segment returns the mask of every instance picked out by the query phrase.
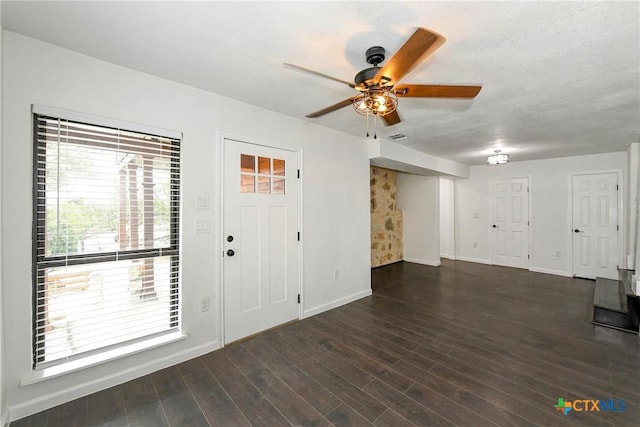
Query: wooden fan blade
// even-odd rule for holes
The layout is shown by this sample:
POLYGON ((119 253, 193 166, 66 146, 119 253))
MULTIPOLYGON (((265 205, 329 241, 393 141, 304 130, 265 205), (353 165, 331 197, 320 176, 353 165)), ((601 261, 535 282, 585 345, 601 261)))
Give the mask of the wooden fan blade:
POLYGON ((318 117, 334 111, 342 108, 352 104, 354 96, 340 102, 325 108, 309 114, 305 117, 312 118, 316 118, 318 117))
POLYGON ((395 87, 395 92, 398 97, 414 97, 437 98, 473 98, 481 91, 481 86, 462 86, 440 85, 403 85, 395 87))
POLYGON ((430 55, 442 45, 446 40, 443 36, 423 28, 418 28, 416 31, 398 51, 380 70, 376 75, 375 80, 379 81, 383 76, 390 79, 392 84, 395 84, 421 60, 430 55))
POLYGON ((341 83, 345 84, 351 87, 351 88, 355 88, 355 84, 349 82, 344 80, 327 75, 322 73, 289 63, 284 63, 283 66, 297 70, 313 74, 322 77, 341 83))
POLYGON ((401 120, 398 114, 397 110, 393 111, 393 112, 383 116, 381 116, 381 118, 386 126, 389 126, 394 125, 401 122, 401 120))

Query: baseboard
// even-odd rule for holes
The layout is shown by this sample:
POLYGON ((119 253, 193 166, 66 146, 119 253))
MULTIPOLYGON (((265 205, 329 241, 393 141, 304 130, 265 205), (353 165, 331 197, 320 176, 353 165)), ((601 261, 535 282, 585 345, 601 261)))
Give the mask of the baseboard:
POLYGON ((548 274, 566 277, 573 277, 573 276, 570 272, 565 271, 550 269, 535 267, 531 267, 530 266, 529 271, 540 273, 548 274))
POLYGON ((340 299, 306 310, 304 310, 302 318, 307 318, 338 307, 360 299, 368 296, 372 295, 371 289, 369 289, 364 291, 356 293, 340 299))
POLYGON ((440 257, 443 258, 451 260, 455 260, 457 259, 455 255, 445 254, 441 254, 440 257))
POLYGON ((45 410, 67 402, 126 382, 191 359, 204 355, 221 347, 218 341, 214 341, 151 361, 92 381, 61 390, 14 405, 8 407, 8 415, 9 421, 13 421, 45 410))
POLYGON ((414 263, 430 266, 441 266, 441 262, 438 258, 437 262, 436 260, 427 260, 412 258, 406 258, 405 256, 404 261, 414 263))
POLYGON ((491 264, 490 260, 480 259, 473 258, 460 256, 458 256, 457 255, 456 260, 463 261, 478 263, 483 264, 491 265, 491 264))
POLYGON ((0 418, 0 426, 5 427, 7 427, 9 424, 9 418, 8 411, 6 410, 4 410, 0 418))

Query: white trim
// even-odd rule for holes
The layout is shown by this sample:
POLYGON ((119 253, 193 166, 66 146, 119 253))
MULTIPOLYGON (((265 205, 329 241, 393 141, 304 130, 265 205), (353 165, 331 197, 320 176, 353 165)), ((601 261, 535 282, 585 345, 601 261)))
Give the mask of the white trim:
POLYGON ((9 415, 8 411, 3 409, 2 416, 0 419, 0 426, 8 426, 9 424, 9 415))
POLYGON ((489 265, 492 265, 490 260, 473 258, 469 257, 458 256, 457 255, 456 260, 462 261, 471 262, 489 265))
POLYGON ((158 136, 162 136, 182 140, 182 132, 136 123, 78 112, 37 104, 32 104, 32 113, 85 123, 98 125, 113 128, 134 131, 158 136))
POLYGON ((372 289, 367 289, 367 290, 356 293, 333 301, 310 309, 305 311, 302 318, 307 318, 321 313, 341 306, 355 301, 366 297, 372 295, 372 289))
POLYGON ((567 271, 558 270, 543 268, 533 267, 529 267, 529 271, 538 273, 549 274, 558 276, 569 277, 573 277, 571 273, 567 271))
POLYGON ((413 258, 409 258, 405 257, 403 261, 413 263, 420 264, 430 266, 434 266, 436 267, 441 265, 441 261, 439 259, 437 260, 428 260, 413 258))
POLYGON ((51 366, 33 370, 29 376, 21 380, 20 384, 22 387, 41 382, 67 374, 122 358, 131 355, 135 354, 188 338, 188 335, 181 332, 173 332, 141 341, 104 351, 88 356, 51 366))
POLYGON ((440 257, 443 258, 451 260, 455 260, 458 259, 455 255, 445 254, 440 254, 440 257))
POLYGON ((89 382, 84 382, 75 386, 56 391, 9 407, 9 419, 13 421, 70 401, 123 383, 131 380, 189 360, 220 349, 219 341, 204 344, 139 365, 99 378, 89 382))
POLYGON ((570 251, 570 278, 575 274, 574 267, 574 249, 573 245, 574 241, 573 236, 573 177, 581 175, 591 175, 610 174, 615 173, 617 176, 617 183, 618 187, 617 196, 617 218, 618 226, 617 241, 618 259, 617 263, 619 268, 629 267, 625 264, 626 259, 624 245, 626 238, 626 230, 624 220, 624 199, 625 193, 623 169, 609 169, 607 170, 569 172, 568 177, 568 226, 568 247, 570 251))
POLYGON ((216 135, 218 143, 215 154, 218 159, 217 164, 219 172, 218 178, 219 190, 216 195, 217 206, 219 207, 218 218, 218 228, 217 232, 218 240, 217 250, 215 253, 216 258, 220 261, 218 272, 218 284, 217 288, 218 296, 217 302, 219 316, 218 329, 219 342, 223 348, 225 341, 225 329, 224 320, 225 316, 224 307, 224 260, 223 256, 224 250, 224 194, 224 176, 225 170, 224 163, 224 147, 225 135, 221 132, 217 130, 216 135))
POLYGON ((304 178, 303 157, 303 150, 301 147, 298 151, 298 169, 300 172, 300 177, 297 179, 298 183, 298 230, 300 234, 300 240, 298 241, 299 279, 299 289, 300 301, 298 305, 298 319, 303 319, 305 301, 304 300, 304 242, 303 221, 303 182, 304 178))

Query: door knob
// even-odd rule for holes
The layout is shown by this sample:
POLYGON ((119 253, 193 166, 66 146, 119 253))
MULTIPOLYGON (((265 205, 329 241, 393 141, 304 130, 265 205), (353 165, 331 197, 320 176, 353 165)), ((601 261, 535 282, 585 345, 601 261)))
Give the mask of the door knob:
POLYGON ((498 226, 494 224, 491 226, 494 228, 498 228, 498 226))
POLYGON ((578 229, 574 229, 575 234, 576 233, 578 233, 582 232, 582 231, 578 229))
POLYGON ((228 249, 230 250, 227 250, 226 255, 227 253, 227 256, 231 257, 235 255, 235 253, 232 249, 228 249))
POLYGON ((229 242, 231 242, 235 239, 234 238, 232 235, 228 235, 230 236, 227 236, 226 240, 229 242))

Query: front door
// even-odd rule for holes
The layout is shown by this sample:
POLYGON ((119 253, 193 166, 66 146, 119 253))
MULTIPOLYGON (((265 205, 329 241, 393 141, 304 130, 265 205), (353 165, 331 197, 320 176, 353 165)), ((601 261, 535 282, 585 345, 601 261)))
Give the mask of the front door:
POLYGON ((498 179, 493 182, 492 209, 493 213, 492 224, 492 264, 523 268, 529 268, 529 215, 528 178, 512 178, 510 179, 498 179))
POLYGON ((572 194, 573 220, 572 226, 573 244, 573 270, 574 276, 593 279, 600 277, 612 279, 618 279, 617 263, 618 257, 618 177, 616 173, 573 175, 572 194))
POLYGON ((295 319, 299 319, 298 297, 299 287, 298 210, 298 156, 296 152, 224 139, 224 210, 223 214, 224 264, 224 342, 228 343, 295 319))

